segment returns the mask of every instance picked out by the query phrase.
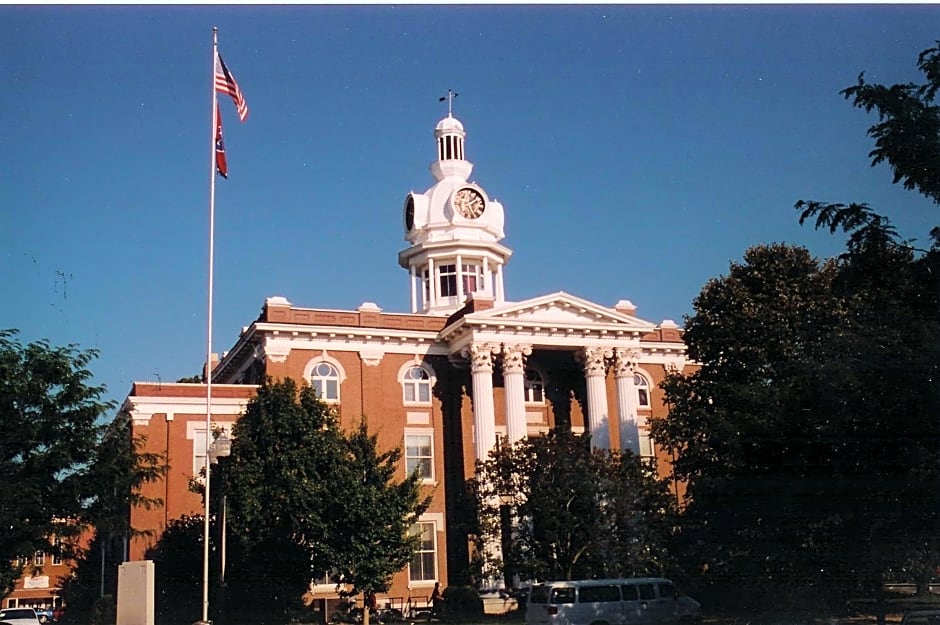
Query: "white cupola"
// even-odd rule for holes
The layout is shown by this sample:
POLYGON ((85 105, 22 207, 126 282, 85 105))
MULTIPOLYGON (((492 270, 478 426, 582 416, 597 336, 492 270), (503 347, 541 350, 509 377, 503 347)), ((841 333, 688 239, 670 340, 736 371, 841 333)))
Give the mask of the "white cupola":
MULTIPOLYGON (((465 157, 465 133, 463 124, 449 112, 448 116, 440 121, 434 129, 438 158, 429 166, 436 183, 423 193, 411 192, 405 196, 403 211, 405 238, 411 245, 399 253, 399 264, 410 273, 412 312, 448 315, 461 308, 471 294, 490 296, 497 303, 504 301, 503 269, 512 251, 498 243, 504 238, 504 212, 501 204, 489 196, 482 187, 469 179, 473 166, 465 157)), ((455 94, 449 94, 450 103, 455 94)))

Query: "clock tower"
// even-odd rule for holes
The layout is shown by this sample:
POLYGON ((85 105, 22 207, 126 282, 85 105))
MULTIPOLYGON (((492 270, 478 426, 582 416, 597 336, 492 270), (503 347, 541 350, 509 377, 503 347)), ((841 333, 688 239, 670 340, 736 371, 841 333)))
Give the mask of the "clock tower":
POLYGON ((403 214, 405 238, 411 245, 399 253, 399 264, 410 272, 411 312, 447 316, 461 308, 469 296, 476 294, 492 298, 497 304, 504 301, 503 269, 512 252, 499 243, 504 237, 504 212, 501 204, 489 196, 482 187, 469 179, 473 166, 465 157, 465 131, 461 122, 449 114, 437 124, 434 131, 438 159, 430 164, 430 171, 436 182, 425 193, 409 192, 404 199, 403 214))

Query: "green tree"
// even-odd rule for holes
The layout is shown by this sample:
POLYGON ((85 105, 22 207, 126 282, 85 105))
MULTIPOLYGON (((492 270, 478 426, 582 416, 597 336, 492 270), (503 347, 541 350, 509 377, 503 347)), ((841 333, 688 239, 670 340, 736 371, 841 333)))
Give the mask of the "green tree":
POLYGON ((231 571, 226 573, 232 607, 245 600, 244 610, 294 609, 313 578, 322 576, 330 567, 322 541, 328 530, 323 513, 343 490, 332 479, 343 458, 342 436, 336 416, 328 406, 316 398, 312 389, 306 386, 299 389, 291 379, 263 384, 233 428, 232 450, 225 471, 216 471, 211 493, 227 493, 229 515, 227 524, 232 540, 230 544, 238 555, 230 558, 231 571))
POLYGON ((4 425, 0 443, 0 473, 12 487, 1 490, 0 502, 0 595, 9 590, 25 567, 12 564, 16 557, 39 551, 57 553, 66 558, 81 557, 75 539, 89 527, 103 526, 127 536, 132 530, 126 523, 127 505, 146 502, 139 495, 139 486, 161 474, 160 459, 139 454, 139 441, 131 441, 126 423, 108 424, 103 417, 115 404, 104 400, 105 387, 92 384, 92 374, 88 367, 97 354, 96 350, 81 350, 76 346, 54 347, 44 340, 23 345, 17 338, 15 329, 0 331, 0 409, 4 425))
POLYGON ((672 375, 663 384, 669 409, 669 417, 652 422, 652 435, 659 445, 675 453, 674 475, 687 484, 687 504, 683 517, 680 550, 708 571, 702 582, 716 584, 716 596, 754 597, 773 590, 777 597, 806 590, 816 552, 807 547, 807 530, 828 519, 814 512, 829 474, 826 464, 834 451, 820 446, 827 436, 825 421, 811 411, 818 397, 812 379, 819 366, 818 357, 844 320, 843 305, 832 293, 835 263, 820 263, 803 248, 772 244, 748 249, 744 264, 733 263, 729 275, 709 281, 694 302, 695 313, 686 322, 685 339, 691 358, 702 366, 689 376, 672 375))
POLYGON ((203 558, 204 521, 202 515, 188 515, 170 521, 156 544, 148 550, 146 557, 154 561, 156 578, 155 585, 157 592, 156 602, 157 622, 161 623, 184 622, 187 618, 191 620, 194 614, 199 614, 201 607, 201 597, 203 558))
MULTIPOLYGON (((420 536, 411 532, 411 528, 430 503, 430 497, 421 495, 421 476, 416 471, 401 482, 394 478, 401 469, 402 450, 397 448, 381 452, 378 448, 377 436, 369 433, 367 423, 364 418, 358 428, 345 438, 345 461, 339 465, 333 479, 339 495, 325 511, 327 533, 323 541, 325 556, 335 574, 348 586, 351 594, 374 594, 388 591, 393 574, 403 569, 414 557, 420 545, 420 536)), ((368 625, 370 616, 367 605, 363 613, 363 624, 368 625)))
POLYGON ((895 183, 902 182, 905 188, 918 191, 936 203, 940 203, 940 108, 934 103, 940 84, 940 46, 921 51, 916 65, 925 77, 923 84, 905 83, 888 86, 866 83, 862 72, 856 84, 840 92, 857 107, 878 112, 879 122, 871 127, 867 133, 875 140, 875 147, 870 154, 873 166, 886 161, 893 171, 895 183))
POLYGON ((714 586, 718 598, 732 590, 737 604, 750 595, 758 604, 772 591, 780 608, 788 597, 806 606, 808 598, 839 600, 859 591, 878 591, 885 571, 896 567, 936 531, 938 481, 937 384, 936 281, 909 249, 893 243, 889 224, 881 220, 856 222, 847 254, 838 260, 818 262, 805 249, 780 245, 754 247, 746 252, 744 264, 733 264, 728 275, 708 282, 695 302, 695 314, 687 320, 685 337, 690 356, 702 366, 689 376, 672 376, 663 384, 670 409, 668 417, 652 422, 656 442, 677 454, 674 473, 687 484, 688 501, 682 526, 682 550, 703 565, 703 583, 714 586))
POLYGON ((672 568, 666 545, 672 530, 674 503, 665 484, 657 480, 650 468, 629 452, 622 453, 591 449, 588 437, 557 429, 545 436, 526 439, 494 450, 485 462, 477 464, 477 476, 470 482, 478 507, 479 525, 475 535, 478 575, 481 580, 497 575, 511 578, 516 574, 522 579, 570 579, 660 573, 672 568), (488 544, 501 544, 502 559, 487 558, 488 544))
MULTIPOLYGON (((934 435, 931 420, 936 411, 933 382, 936 378, 937 324, 940 227, 931 231, 932 246, 929 250, 915 249, 910 241, 900 239, 890 221, 864 204, 843 204, 814 201, 797 202, 801 224, 815 218, 815 227, 848 234, 847 252, 842 257, 848 266, 842 287, 855 298, 856 311, 852 318, 862 345, 846 346, 859 352, 870 347, 876 363, 857 372, 855 379, 874 380, 883 388, 896 391, 898 399, 890 404, 899 408, 897 428, 921 432, 927 440, 934 435)), ((940 181, 936 168, 940 161, 940 112, 934 100, 940 84, 940 46, 923 50, 916 63, 925 78, 923 84, 907 83, 888 86, 866 83, 862 74, 855 85, 841 91, 856 107, 877 112, 880 120, 867 131, 875 141, 875 148, 870 154, 873 166, 886 162, 894 173, 893 181, 940 203, 940 181)), ((915 577, 921 592, 926 592, 928 582, 940 559, 935 518, 923 512, 931 510, 931 493, 904 493, 899 490, 897 496, 914 496, 919 503, 908 520, 918 522, 919 527, 902 529, 912 540, 898 542, 894 536, 882 538, 876 551, 887 550, 891 555, 874 559, 883 567, 889 563, 892 576, 915 577), (899 553, 909 556, 904 564, 893 562, 899 553)), ((915 443, 908 463, 921 467, 920 484, 932 489, 935 457, 915 443)), ((887 504, 880 526, 887 529, 897 525, 888 519, 898 507, 887 504)), ((863 389, 854 398, 872 396, 863 389)))
POLYGON ((401 449, 379 451, 375 436, 369 434, 365 421, 352 433, 343 433, 333 409, 318 399, 310 386, 297 387, 291 379, 264 383, 233 430, 232 454, 224 470, 218 472, 229 503, 229 530, 238 541, 240 551, 227 578, 234 596, 250 597, 255 607, 285 606, 300 599, 312 580, 328 574, 347 593, 386 591, 392 574, 404 567, 416 552, 417 544, 408 530, 429 503, 420 493, 417 474, 398 482, 393 477, 400 469, 401 449))
POLYGON ((152 508, 163 504, 159 498, 147 498, 140 493, 140 485, 160 479, 166 472, 165 457, 144 451, 146 440, 142 437, 132 438, 130 418, 125 414, 118 414, 102 431, 93 463, 86 470, 87 489, 96 491, 94 497, 88 499, 84 517, 85 525, 93 531, 93 537, 86 549, 73 548, 71 555, 75 565, 72 575, 63 589, 63 598, 69 606, 70 616, 89 615, 94 611, 97 601, 104 595, 117 596, 117 566, 124 560, 124 547, 131 538, 150 534, 130 526, 129 510, 133 507, 152 508))

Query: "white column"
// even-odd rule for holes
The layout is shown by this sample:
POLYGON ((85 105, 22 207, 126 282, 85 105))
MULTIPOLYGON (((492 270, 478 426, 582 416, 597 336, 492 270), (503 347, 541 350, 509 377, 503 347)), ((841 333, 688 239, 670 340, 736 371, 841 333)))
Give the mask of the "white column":
MULTIPOLYGON (((416 314, 417 310, 417 299, 416 272, 416 268, 412 263, 410 266, 411 298, 411 312, 416 314)), ((423 288, 423 285, 420 287, 423 288)))
MULTIPOLYGON (((492 379, 493 367, 493 357, 500 349, 499 344, 473 344, 462 352, 462 356, 471 358, 474 428, 474 440, 476 459, 480 461, 487 460, 489 453, 496 445, 495 420, 492 379)), ((499 539, 485 538, 482 547, 488 559, 502 560, 502 551, 499 539)), ((497 576, 484 573, 484 588, 502 587, 501 579, 497 576)), ((498 506, 498 497, 494 496, 489 502, 490 505, 498 506)))
POLYGON ((472 390, 473 394, 472 400, 474 423, 474 437, 476 460, 485 461, 496 443, 494 402, 492 377, 493 367, 493 354, 500 347, 489 344, 472 344, 466 354, 471 360, 472 390))
POLYGON ((503 266, 501 262, 497 266, 495 278, 495 291, 493 296, 496 303, 502 303, 504 299, 503 273, 502 270, 503 266))
POLYGON ((483 272, 483 278, 482 291, 489 296, 493 296, 492 281, 492 276, 490 275, 488 263, 488 259, 485 255, 482 262, 483 272))
POLYGON ((467 294, 464 292, 463 277, 462 257, 459 253, 456 257, 456 264, 455 268, 456 272, 457 290, 457 304, 461 306, 464 302, 467 294))
POLYGON ((618 406, 620 445, 622 450, 628 450, 637 455, 640 454, 637 412, 637 398, 634 377, 639 353, 634 350, 616 349, 614 361, 618 406))
POLYGON ((429 301, 427 307, 427 312, 437 305, 437 294, 435 268, 434 258, 429 258, 428 262, 429 286, 428 290, 429 296, 429 301))
POLYGON ((524 375, 525 358, 532 353, 531 345, 503 345, 503 373, 505 393, 507 434, 508 441, 511 445, 526 437, 527 431, 525 408, 524 375))
POLYGON ((583 367, 586 381, 587 393, 587 407, 592 446, 601 449, 610 449, 610 444, 608 408, 605 379, 606 375, 606 366, 605 357, 612 354, 600 347, 586 347, 578 354, 583 367))

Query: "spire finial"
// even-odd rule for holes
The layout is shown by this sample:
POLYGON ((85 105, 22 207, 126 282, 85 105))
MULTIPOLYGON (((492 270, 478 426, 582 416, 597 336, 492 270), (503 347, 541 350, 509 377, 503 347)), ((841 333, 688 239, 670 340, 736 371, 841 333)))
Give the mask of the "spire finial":
POLYGON ((452 117, 452 109, 453 99, 459 95, 459 94, 448 88, 448 94, 439 98, 439 102, 448 101, 448 117, 452 117))

